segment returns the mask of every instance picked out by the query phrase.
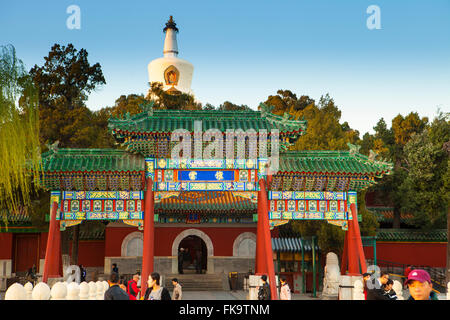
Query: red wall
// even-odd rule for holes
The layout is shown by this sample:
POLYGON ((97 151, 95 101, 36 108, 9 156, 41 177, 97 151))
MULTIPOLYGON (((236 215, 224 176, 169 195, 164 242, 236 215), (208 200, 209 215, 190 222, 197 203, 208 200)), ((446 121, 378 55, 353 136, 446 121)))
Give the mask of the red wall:
POLYGON ((48 232, 42 232, 40 235, 40 250, 39 248, 40 255, 39 253, 40 259, 45 259, 46 248, 47 244, 48 232))
MULTIPOLYGON (((447 243, 418 243, 404 242, 406 243, 398 242, 377 242, 376 247, 377 255, 377 259, 404 264, 429 266, 434 267, 446 267, 446 257, 447 243)), ((372 247, 364 247, 366 258, 373 259, 373 251, 372 247)))
MULTIPOLYGON (((245 232, 252 232, 256 234, 256 227, 242 228, 224 227, 200 228, 192 227, 193 229, 197 229, 202 231, 208 235, 213 243, 214 251, 214 256, 233 256, 233 244, 236 237, 245 232)), ((155 256, 171 256, 172 244, 178 234, 187 229, 186 227, 163 227, 159 228, 155 228, 155 256)), ((136 232, 137 228, 119 227, 113 227, 109 228, 106 228, 105 236, 106 240, 105 249, 105 256, 121 256, 121 246, 124 239, 129 233, 136 232)))
POLYGON ((12 259, 13 235, 12 233, 0 233, 0 259, 12 259))
MULTIPOLYGON (((82 264, 85 267, 96 267, 104 265, 105 249, 105 241, 101 240, 97 240, 95 241, 79 241, 78 256, 78 264, 82 264)), ((71 253, 71 243, 70 245, 70 255, 71 253)))

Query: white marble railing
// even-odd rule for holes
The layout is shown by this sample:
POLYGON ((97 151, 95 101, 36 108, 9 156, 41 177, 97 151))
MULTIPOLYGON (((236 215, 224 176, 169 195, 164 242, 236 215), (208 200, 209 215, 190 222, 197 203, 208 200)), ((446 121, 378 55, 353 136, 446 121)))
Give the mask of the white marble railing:
POLYGON ((7 290, 5 294, 5 300, 104 300, 104 294, 109 287, 109 283, 105 281, 89 282, 83 282, 79 284, 76 282, 69 283, 60 281, 53 284, 51 288, 44 282, 37 283, 35 287, 29 282, 24 285, 17 283, 12 284, 7 290))

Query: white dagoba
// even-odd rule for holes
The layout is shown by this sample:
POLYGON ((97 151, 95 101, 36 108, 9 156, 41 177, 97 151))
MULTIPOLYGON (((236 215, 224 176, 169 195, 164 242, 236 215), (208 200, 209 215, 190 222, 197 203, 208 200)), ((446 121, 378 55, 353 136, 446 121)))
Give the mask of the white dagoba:
POLYGON ((163 53, 163 57, 151 61, 148 65, 149 83, 154 82, 162 82, 164 90, 173 93, 177 93, 181 92, 186 93, 192 93, 191 89, 191 85, 194 67, 191 63, 185 60, 178 58, 178 48, 176 36, 178 29, 171 15, 170 18, 163 30, 165 33, 165 37, 163 53))

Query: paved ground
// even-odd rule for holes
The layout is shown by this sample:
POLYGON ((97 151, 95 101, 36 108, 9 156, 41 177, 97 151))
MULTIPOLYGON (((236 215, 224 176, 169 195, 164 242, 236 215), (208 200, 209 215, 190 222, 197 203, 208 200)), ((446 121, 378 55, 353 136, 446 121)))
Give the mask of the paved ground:
MULTIPOLYGON (((183 299, 188 300, 246 300, 247 292, 245 291, 187 291, 183 293, 183 299)), ((292 300, 321 300, 319 295, 319 298, 313 298, 311 294, 292 294, 292 300)), ((439 300, 446 300, 446 294, 439 294, 438 296, 439 300)), ((4 300, 5 291, 0 291, 0 300, 4 300)), ((409 297, 409 292, 408 294, 405 289, 404 296, 405 298, 409 297)))
MULTIPOLYGON (((190 300, 247 300, 247 291, 184 291, 183 294, 183 299, 190 300)), ((320 298, 313 298, 311 294, 293 294, 292 297, 293 300, 320 300, 320 298)))
MULTIPOLYGON (((246 300, 247 295, 247 291, 233 291, 235 292, 229 291, 187 291, 183 293, 183 299, 186 300, 246 300)), ((293 300, 319 300, 319 298, 314 298, 310 295, 294 294, 292 295, 293 300)), ((4 300, 5 291, 0 291, 0 300, 4 300)))

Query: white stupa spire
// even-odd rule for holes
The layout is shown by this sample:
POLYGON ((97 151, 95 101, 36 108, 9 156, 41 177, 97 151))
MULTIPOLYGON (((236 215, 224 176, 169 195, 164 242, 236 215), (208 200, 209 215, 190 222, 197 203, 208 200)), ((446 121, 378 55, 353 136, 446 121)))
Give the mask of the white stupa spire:
POLYGON ((166 24, 166 27, 162 30, 166 33, 165 37, 163 53, 165 57, 176 57, 178 54, 178 48, 177 43, 176 34, 178 31, 178 27, 177 29, 176 24, 173 19, 173 15, 172 17, 171 15, 169 20, 166 24))
POLYGON ((165 91, 173 94, 177 94, 181 92, 188 93, 192 93, 191 88, 191 82, 192 80, 194 67, 191 63, 178 57, 178 52, 177 37, 178 29, 171 15, 163 30, 165 34, 163 57, 151 61, 148 65, 149 83, 156 82, 162 83, 165 91))

